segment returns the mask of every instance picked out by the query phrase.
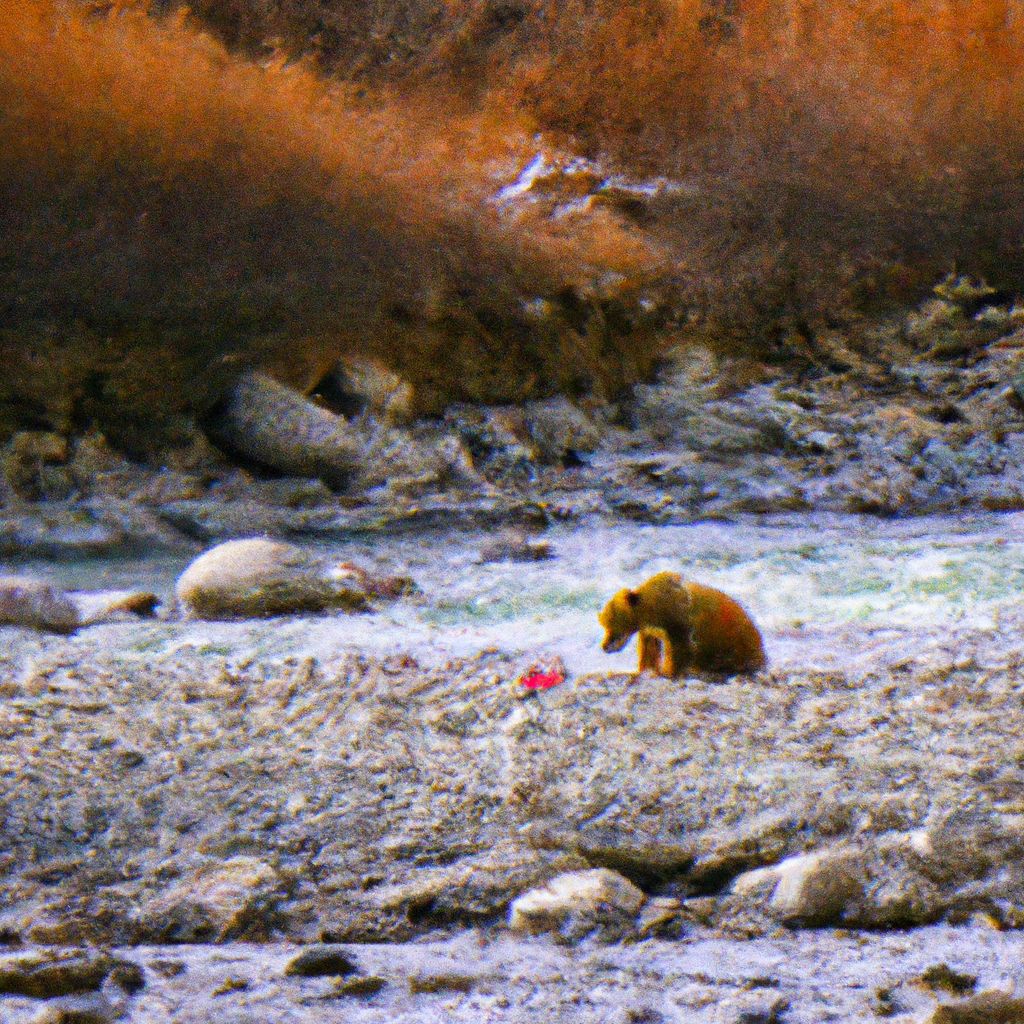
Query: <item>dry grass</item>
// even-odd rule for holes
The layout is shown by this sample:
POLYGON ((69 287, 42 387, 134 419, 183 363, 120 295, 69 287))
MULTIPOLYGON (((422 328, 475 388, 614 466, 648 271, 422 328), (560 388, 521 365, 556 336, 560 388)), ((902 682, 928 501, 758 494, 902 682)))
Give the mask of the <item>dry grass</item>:
POLYGON ((702 189, 702 199, 663 219, 661 227, 685 261, 692 290, 708 310, 763 346, 865 302, 909 295, 952 267, 984 275, 1010 291, 1021 291, 1024 251, 1024 130, 1019 115, 1024 108, 1024 12, 1005 1, 903 3, 893 0, 694 2, 574 0, 575 9, 559 24, 584 26, 578 31, 552 31, 550 52, 527 62, 518 96, 543 121, 624 164, 687 178, 702 189))
POLYGON ((212 401, 224 377, 255 361, 306 387, 345 350, 382 352, 418 385, 422 408, 434 409, 455 398, 502 400, 567 386, 581 370, 615 388, 623 381, 601 367, 607 340, 555 319, 538 327, 525 312, 523 298, 557 294, 572 281, 541 246, 510 235, 482 210, 471 211, 454 196, 444 147, 422 145, 424 131, 395 109, 370 109, 348 86, 328 86, 305 66, 238 59, 179 18, 156 22, 132 5, 96 13, 41 0, 0 7, 0 293, 5 327, 0 340, 8 373, 0 388, 0 405, 22 409, 13 419, 66 426, 98 418, 131 447, 161 418, 169 422, 212 401), (568 366, 563 341, 580 365, 568 366))
POLYGON ((208 402, 224 376, 248 360, 306 385, 343 349, 380 353, 417 385, 423 409, 457 399, 503 401, 556 389, 614 391, 648 370, 657 339, 631 325, 627 298, 645 275, 666 275, 650 253, 667 253, 677 305, 701 311, 719 336, 767 353, 786 353, 847 312, 919 292, 948 269, 984 274, 1007 291, 1020 291, 1024 260, 1024 22, 1014 0, 836 0, 395 0, 197 0, 187 16, 175 0, 128 0, 122 3, 27 0, 0 6, 0 341, 8 371, 0 387, 8 421, 70 424, 99 418, 135 436, 208 402), (639 232, 605 216, 573 234, 522 221, 513 232, 482 211, 488 165, 538 129, 633 172, 684 178, 693 189, 661 204, 639 232), (625 275, 622 295, 579 299, 607 268, 625 275))
POLYGON ((529 115, 540 129, 569 135, 576 145, 634 170, 685 177, 703 189, 703 199, 663 213, 651 229, 674 250, 683 269, 684 293, 723 323, 762 346, 856 305, 909 296, 951 268, 986 274, 1008 290, 1020 290, 1024 258, 1024 126, 1024 12, 1016 0, 591 0, 434 0, 426 3, 323 0, 205 0, 195 10, 252 53, 273 38, 345 78, 399 86, 445 83, 479 108, 529 115))

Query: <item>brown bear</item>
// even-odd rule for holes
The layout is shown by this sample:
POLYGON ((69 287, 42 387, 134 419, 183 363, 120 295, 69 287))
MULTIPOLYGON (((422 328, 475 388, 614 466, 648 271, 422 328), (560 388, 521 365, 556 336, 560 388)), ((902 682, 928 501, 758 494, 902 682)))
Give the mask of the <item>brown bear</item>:
POLYGON ((690 672, 724 675, 755 671, 765 666, 766 660, 761 634, 744 609, 734 600, 718 590, 682 579, 678 573, 661 572, 636 588, 619 590, 599 615, 599 621, 607 632, 601 648, 610 654, 622 650, 634 634, 639 632, 639 671, 651 670, 674 679, 690 672))

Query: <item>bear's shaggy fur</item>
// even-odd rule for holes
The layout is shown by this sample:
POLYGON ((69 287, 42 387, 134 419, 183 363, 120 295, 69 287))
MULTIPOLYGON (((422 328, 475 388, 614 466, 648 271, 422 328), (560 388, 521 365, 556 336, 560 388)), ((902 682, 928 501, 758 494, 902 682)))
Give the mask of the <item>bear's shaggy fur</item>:
POLYGON ((610 654, 622 650, 635 633, 639 633, 639 671, 651 670, 671 678, 693 672, 726 675, 759 670, 767 663, 760 632, 744 609, 734 600, 720 591, 682 579, 677 573, 661 572, 635 589, 626 588, 616 593, 599 615, 599 621, 607 633, 601 647, 610 654))

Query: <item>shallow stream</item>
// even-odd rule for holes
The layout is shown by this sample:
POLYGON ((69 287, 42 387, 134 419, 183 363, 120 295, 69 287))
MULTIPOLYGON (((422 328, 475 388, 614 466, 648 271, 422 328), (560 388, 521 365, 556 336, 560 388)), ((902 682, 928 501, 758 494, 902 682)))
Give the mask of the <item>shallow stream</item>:
MULTIPOLYGON (((810 514, 656 527, 631 524, 558 526, 546 532, 554 557, 539 562, 482 562, 479 550, 494 537, 480 532, 361 539, 319 547, 333 557, 412 576, 422 592, 368 614, 278 618, 267 622, 188 623, 171 619, 94 627, 65 642, 71 653, 77 645, 114 647, 122 658, 162 659, 186 647, 217 657, 264 660, 314 656, 326 661, 353 649, 376 654, 409 653, 425 665, 494 648, 526 657, 559 654, 571 672, 629 670, 636 659, 632 646, 612 657, 601 652, 596 613, 614 590, 668 569, 727 591, 742 601, 765 632, 770 659, 777 664, 807 657, 811 645, 817 658, 855 658, 865 639, 952 626, 998 630, 1002 612, 1019 605, 1024 587, 1024 513, 884 520, 873 517, 810 514)), ((146 588, 170 600, 175 579, 189 559, 162 555, 138 559, 26 563, 16 567, 79 589, 146 588)))

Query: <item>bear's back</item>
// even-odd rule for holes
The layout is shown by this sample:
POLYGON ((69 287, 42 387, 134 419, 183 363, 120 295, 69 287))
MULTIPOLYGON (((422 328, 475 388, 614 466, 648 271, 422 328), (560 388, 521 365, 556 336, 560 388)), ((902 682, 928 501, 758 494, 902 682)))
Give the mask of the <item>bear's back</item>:
POLYGON ((757 670, 765 665, 765 656, 762 638, 759 631, 744 608, 732 598, 722 592, 695 582, 686 582, 684 586, 689 596, 691 636, 691 664, 699 670, 717 672, 739 672, 757 670))

